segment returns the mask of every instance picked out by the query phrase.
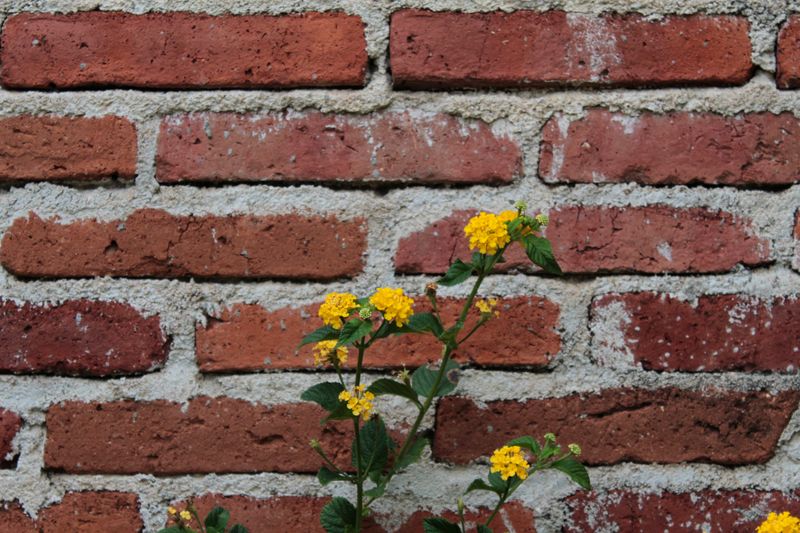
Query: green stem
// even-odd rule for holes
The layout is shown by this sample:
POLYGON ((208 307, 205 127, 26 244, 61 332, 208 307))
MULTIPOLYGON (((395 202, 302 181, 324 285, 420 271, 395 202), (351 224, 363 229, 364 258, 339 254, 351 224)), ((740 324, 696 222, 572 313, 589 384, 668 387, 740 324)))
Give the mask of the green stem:
MULTIPOLYGON (((356 478, 356 486, 357 492, 355 533, 361 532, 363 513, 363 492, 364 476, 361 469, 361 452, 360 429, 360 416, 354 418, 355 450, 356 478)), ((363 360, 365 349, 365 343, 361 342, 356 345, 358 349, 358 356, 356 369, 355 382, 356 388, 360 385, 363 360)))
POLYGON ((486 526, 488 527, 495 517, 504 503, 508 495, 508 489, 502 494, 499 500, 493 511, 485 523, 486 526))
POLYGON ((321 448, 316 447, 312 447, 312 448, 334 472, 343 475, 347 475, 333 463, 321 448))

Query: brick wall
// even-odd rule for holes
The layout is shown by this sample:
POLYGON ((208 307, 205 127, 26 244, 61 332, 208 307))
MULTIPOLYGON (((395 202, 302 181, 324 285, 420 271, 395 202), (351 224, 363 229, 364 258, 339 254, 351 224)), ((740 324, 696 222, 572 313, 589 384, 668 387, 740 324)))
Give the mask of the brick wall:
MULTIPOLYGON (((749 531, 770 510, 800 511, 797 470, 800 459, 800 303, 800 187, 800 19, 789 2, 678 0, 631 3, 626 0, 552 0, 535 12, 523 1, 191 1, 48 0, 0 3, 0 472, 0 532, 153 531, 163 524, 166 505, 194 497, 202 510, 221 502, 255 533, 315 531, 317 512, 331 494, 347 495, 345 487, 320 488, 311 473, 320 466, 306 445, 319 436, 336 461, 348 461, 347 428, 319 428, 317 407, 299 401, 299 392, 326 377, 296 345, 302 334, 318 326, 315 309, 329 290, 367 293, 378 285, 398 285, 415 295, 467 249, 460 228, 476 209, 502 210, 521 198, 552 217, 547 231, 566 276, 543 277, 516 254, 484 286, 484 294, 501 297, 506 322, 488 326, 458 354, 465 367, 456 395, 442 400, 427 423, 434 445, 421 466, 412 468, 378 507, 370 531, 419 531, 425 513, 453 510, 455 495, 485 469, 485 455, 510 436, 549 431, 582 444, 596 491, 581 493, 553 474, 528 483, 500 518, 511 531, 749 531)), ((371 377, 437 357, 431 343, 407 338, 377 348, 366 363, 371 377)), ((409 412, 390 402, 377 404, 394 432, 403 433, 409 412)), ((452 313, 466 291, 444 289, 443 313, 452 313)), ((486 511, 487 500, 471 496, 471 521, 486 511)))

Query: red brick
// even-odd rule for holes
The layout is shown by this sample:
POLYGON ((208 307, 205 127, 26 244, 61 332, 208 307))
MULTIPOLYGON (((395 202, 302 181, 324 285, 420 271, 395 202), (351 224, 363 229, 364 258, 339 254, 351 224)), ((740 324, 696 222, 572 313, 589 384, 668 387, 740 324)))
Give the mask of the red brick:
MULTIPOLYGON (((769 241, 756 236, 749 220, 734 216, 729 213, 702 208, 675 208, 663 205, 650 205, 642 207, 623 207, 565 206, 552 210, 546 236, 551 240, 556 258, 565 272, 579 274, 614 273, 709 273, 729 271, 737 265, 758 266, 771 262, 769 241)), ((428 274, 443 273, 454 258, 468 260, 471 255, 462 230, 473 211, 458 211, 419 232, 414 233, 400 240, 395 258, 396 272, 406 274, 424 273, 428 274)), ((519 268, 528 269, 530 264, 519 245, 513 244, 503 270, 519 268)))
MULTIPOLYGON (((205 326, 198 324, 196 331, 196 353, 201 370, 205 372, 228 372, 310 368, 314 365, 311 347, 297 349, 301 339, 308 333, 323 325, 317 317, 317 305, 298 308, 285 308, 269 311, 258 305, 237 304, 208 319, 205 326)), ((490 366, 525 365, 544 366, 560 351, 560 337, 558 333, 559 309, 557 304, 540 297, 500 298, 501 319, 490 321, 469 339, 454 356, 461 362, 490 366)), ((440 358, 441 345, 429 335, 405 335, 384 340, 371 347, 364 362, 367 367, 383 368, 414 367, 440 358)), ((453 324, 464 300, 440 299, 440 311, 446 323, 453 324)), ((429 306, 419 298, 415 307, 417 312, 429 311, 429 306)), ((469 331, 478 313, 474 313, 465 329, 469 331)), ((355 363, 354 357, 347 363, 351 368, 355 363)))
POLYGON ((171 475, 199 473, 314 472, 323 464, 309 447, 310 438, 318 438, 328 454, 343 467, 350 464, 350 423, 346 421, 320 426, 323 410, 310 403, 287 404, 267 406, 236 399, 199 397, 189 401, 187 405, 160 400, 147 402, 123 401, 104 403, 65 402, 51 407, 46 416, 47 438, 45 449, 45 465, 49 470, 78 474, 122 474, 145 473, 160 475, 171 475))
POLYGON ((14 467, 16 460, 16 451, 13 445, 13 441, 22 426, 22 420, 16 413, 0 407, 0 468, 14 467))
POLYGON ((22 374, 37 373, 99 377, 147 372, 161 366, 166 360, 170 343, 161 330, 159 316, 146 318, 129 305, 119 303, 83 300, 68 301, 56 306, 26 303, 18 304, 13 301, 0 299, 0 371, 22 374))
POLYGON ((359 17, 338 13, 309 13, 279 16, 214 16, 182 12, 141 14, 93 11, 71 14, 25 13, 10 17, 3 28, 0 78, 6 87, 31 89, 127 87, 152 89, 231 88, 270 88, 360 86, 364 84, 367 62, 363 24, 359 17))
POLYGON ((676 463, 694 461, 736 465, 765 462, 773 456, 777 441, 800 400, 800 391, 785 391, 780 393, 719 391, 698 392, 671 388, 653 390, 635 389, 609 389, 598 393, 537 400, 489 402, 482 408, 466 397, 447 397, 442 399, 437 410, 433 451, 436 458, 461 464, 488 454, 522 432, 540 437, 547 432, 554 432, 562 443, 577 442, 583 449, 582 461, 591 465, 610 465, 626 461, 644 463, 676 463))
POLYGON ((776 50, 776 80, 778 88, 783 89, 795 89, 800 87, 800 16, 796 15, 792 15, 780 30, 778 36, 776 50))
MULTIPOLYGON (((796 298, 783 298, 762 299, 741 295, 704 295, 695 301, 687 301, 664 294, 645 292, 607 295, 594 299, 591 310, 593 325, 617 329, 625 342, 620 349, 630 354, 635 362, 647 370, 705 372, 732 371, 764 371, 793 372, 799 367, 800 358, 800 301, 796 298)), ((594 347, 601 347, 607 339, 594 337, 592 342, 594 347)))
POLYGON ((157 159, 157 179, 163 183, 194 182, 322 182, 456 184, 490 183, 495 184, 511 182, 521 172, 521 157, 518 145, 508 137, 495 135, 488 124, 478 121, 467 121, 445 114, 425 115, 414 113, 383 113, 371 116, 333 115, 311 112, 259 116, 209 113, 173 116, 162 120, 157 159))
POLYGON ((133 212, 127 219, 105 222, 86 220, 61 224, 57 218, 44 220, 32 213, 29 217, 16 219, 3 237, 0 260, 6 269, 21 277, 78 277, 95 276, 222 279, 229 278, 261 279, 266 278, 328 280, 355 275, 361 271, 366 238, 362 219, 344 222, 332 217, 306 217, 298 215, 253 216, 247 215, 215 216, 178 216, 156 209, 142 209, 133 212))
POLYGON ((137 147, 137 135, 135 126, 125 118, 112 116, 98 118, 46 116, 17 116, 0 119, 0 181, 11 182, 40 181, 94 181, 111 178, 130 180, 136 177, 137 147))
POLYGON ((590 183, 635 182, 650 185, 696 184, 746 186, 764 186, 787 185, 797 182, 800 176, 800 121, 792 114, 753 113, 731 117, 707 113, 671 113, 665 114, 643 113, 637 117, 600 109, 591 109, 584 118, 572 121, 560 115, 553 117, 545 126, 542 133, 539 173, 547 182, 590 183))
MULTIPOLYGON (((193 499, 193 503, 198 510, 198 514, 203 518, 214 506, 222 506, 232 514, 228 525, 240 524, 247 528, 250 533, 271 533, 278 531, 285 533, 324 533, 319 520, 322 509, 329 499, 303 496, 278 496, 267 499, 261 499, 245 496, 226 496, 214 494, 207 494, 193 499)), ((183 508, 185 502, 176 502, 176 508, 183 508)))
POLYGON ((37 527, 34 520, 28 516, 19 504, 15 502, 0 502, 0 533, 41 533, 37 527))
POLYGON ((390 43, 391 68, 395 86, 412 89, 478 87, 494 88, 557 85, 635 86, 718 85, 743 84, 749 79, 752 69, 749 24, 745 18, 736 16, 667 16, 654 22, 633 14, 586 15, 552 11, 541 12, 529 11, 474 13, 436 12, 417 10, 402 10, 394 13, 391 20, 390 43))
MULTIPOLYGON (((525 507, 520 503, 515 501, 510 501, 504 505, 490 526, 497 531, 512 531, 516 533, 535 533, 533 512, 525 507)), ((394 533, 417 533, 423 530, 424 519, 433 516, 440 516, 458 524, 459 517, 455 511, 449 511, 442 513, 432 513, 424 511, 417 511, 398 529, 394 533)), ((483 507, 476 510, 466 510, 464 515, 467 531, 474 531, 478 523, 484 523, 493 509, 483 507)))
POLYGON ((40 533, 61 533, 69 531, 84 533, 141 533, 143 529, 143 523, 139 511, 139 503, 138 498, 135 494, 119 492, 78 492, 65 495, 62 501, 40 511, 38 519, 40 533))
POLYGON ((705 531, 733 533, 752 533, 771 511, 777 512, 788 511, 795 515, 800 514, 800 499, 796 492, 789 494, 776 491, 713 491, 709 490, 689 493, 637 493, 617 490, 604 493, 579 492, 567 500, 571 514, 570 523, 563 529, 565 533, 612 530, 621 533, 636 533, 646 531, 669 531, 675 533, 705 531))

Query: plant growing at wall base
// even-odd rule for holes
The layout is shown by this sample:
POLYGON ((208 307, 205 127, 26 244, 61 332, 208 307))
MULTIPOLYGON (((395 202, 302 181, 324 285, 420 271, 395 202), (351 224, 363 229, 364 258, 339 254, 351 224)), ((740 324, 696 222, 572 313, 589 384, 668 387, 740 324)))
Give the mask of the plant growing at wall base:
POLYGON ((248 533, 248 530, 243 526, 237 524, 228 529, 228 523, 230 519, 230 515, 228 511, 220 507, 214 507, 206 516, 202 521, 193 504, 190 500, 185 508, 180 511, 172 506, 168 507, 168 517, 169 523, 168 527, 159 531, 159 533, 248 533))

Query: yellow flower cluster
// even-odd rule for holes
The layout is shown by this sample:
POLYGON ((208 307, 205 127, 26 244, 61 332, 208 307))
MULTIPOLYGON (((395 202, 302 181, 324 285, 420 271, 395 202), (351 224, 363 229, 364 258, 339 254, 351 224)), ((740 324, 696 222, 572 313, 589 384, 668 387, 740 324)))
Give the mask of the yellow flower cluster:
POLYGON ((494 451, 490 459, 491 465, 491 472, 500 472, 502 480, 506 480, 510 477, 516 476, 523 480, 528 477, 528 470, 530 466, 526 460, 519 446, 505 446, 494 451))
POLYGON ((482 254, 493 255, 506 246, 511 241, 506 223, 508 222, 506 213, 511 213, 507 211, 501 217, 492 213, 482 212, 470 219, 464 229, 465 234, 469 239, 469 245, 471 249, 479 251, 482 254))
POLYGON ((336 367, 339 367, 346 363, 348 355, 348 349, 344 346, 340 346, 336 348, 337 340, 327 340, 325 341, 321 341, 316 344, 313 350, 315 365, 322 366, 326 364, 330 364, 336 367))
POLYGON ((179 512, 175 507, 169 506, 167 509, 170 517, 177 520, 179 518, 184 521, 188 522, 192 520, 192 515, 188 510, 184 509, 179 512))
POLYGON ((800 533, 800 519, 791 515, 787 512, 784 512, 779 515, 775 513, 770 513, 768 517, 758 528, 756 533, 800 533))
POLYGON ((500 312, 496 308, 498 304, 498 300, 495 298, 489 298, 485 300, 478 300, 475 302, 475 306, 479 311, 483 315, 493 315, 496 317, 500 317, 500 312))
POLYGON ((393 322, 399 327, 401 327, 408 323, 410 316, 413 315, 413 299, 405 295, 403 290, 399 288, 394 289, 386 287, 382 287, 377 289, 374 295, 370 298, 369 302, 378 310, 382 313, 385 320, 393 322))
POLYGON ((368 420, 371 416, 373 408, 372 400, 374 400, 374 394, 365 390, 365 385, 359 385, 354 388, 352 393, 348 391, 344 390, 339 394, 339 400, 347 402, 347 406, 354 416, 361 416, 364 420, 368 420))
POLYGON ((356 302, 357 299, 355 295, 348 293, 336 293, 334 292, 327 295, 318 312, 319 317, 322 318, 324 324, 328 325, 336 329, 341 329, 343 325, 343 319, 345 319, 359 306, 356 302))

